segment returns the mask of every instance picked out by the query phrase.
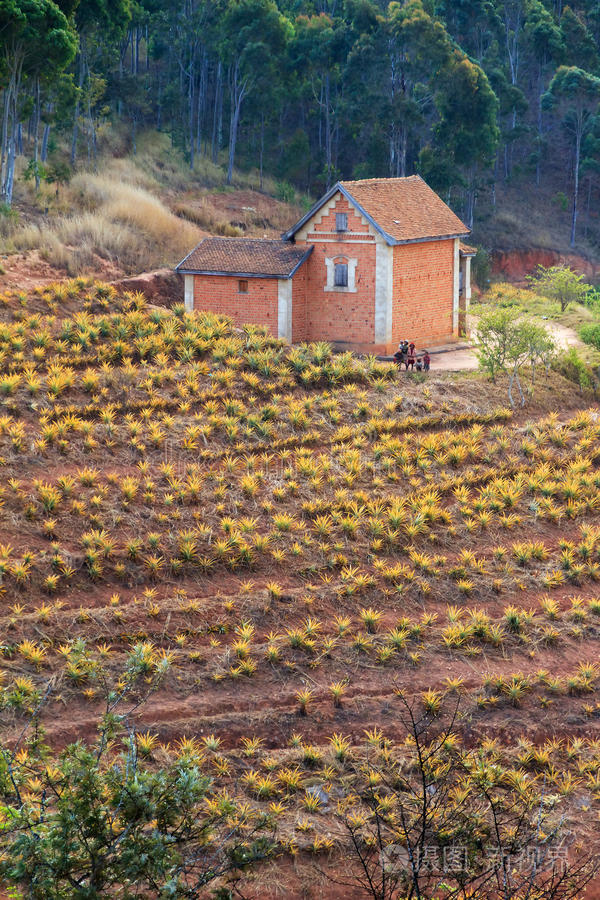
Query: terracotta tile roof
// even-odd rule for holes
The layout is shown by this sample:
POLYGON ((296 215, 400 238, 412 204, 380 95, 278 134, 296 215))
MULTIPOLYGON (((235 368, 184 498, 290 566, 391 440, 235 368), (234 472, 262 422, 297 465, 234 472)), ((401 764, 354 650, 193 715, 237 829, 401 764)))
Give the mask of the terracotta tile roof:
POLYGON ((396 241, 408 241, 454 235, 466 235, 470 231, 463 223, 420 176, 411 176, 404 178, 387 178, 340 182, 340 185, 384 232, 396 241))
POLYGON ((464 243, 465 242, 460 242, 460 253, 466 256, 477 255, 477 248, 464 243))
POLYGON ((311 252, 313 248, 300 247, 282 240, 210 237, 203 240, 175 268, 179 271, 271 277, 290 277, 293 272, 311 252))

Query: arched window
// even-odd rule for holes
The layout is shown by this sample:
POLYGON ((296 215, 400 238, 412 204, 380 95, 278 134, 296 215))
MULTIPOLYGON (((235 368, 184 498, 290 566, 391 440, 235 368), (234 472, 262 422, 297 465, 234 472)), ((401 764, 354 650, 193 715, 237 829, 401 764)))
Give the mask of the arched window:
POLYGON ((336 257, 325 258, 326 272, 326 283, 324 287, 324 291, 356 292, 356 277, 357 259, 348 258, 344 256, 334 256, 336 257))

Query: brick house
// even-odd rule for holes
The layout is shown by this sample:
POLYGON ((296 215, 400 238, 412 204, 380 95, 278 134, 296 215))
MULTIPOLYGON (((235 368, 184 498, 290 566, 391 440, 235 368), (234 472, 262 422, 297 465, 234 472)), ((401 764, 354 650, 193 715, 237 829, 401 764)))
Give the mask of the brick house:
POLYGON ((237 325, 250 323, 265 324, 273 335, 292 342, 326 340, 340 347, 366 352, 391 353, 403 337, 421 346, 440 344, 464 331, 470 294, 470 261, 476 250, 460 242, 470 231, 419 175, 406 178, 376 179, 337 183, 279 240, 258 240, 242 238, 205 238, 175 269, 184 276, 186 310, 203 309, 229 315, 237 325))

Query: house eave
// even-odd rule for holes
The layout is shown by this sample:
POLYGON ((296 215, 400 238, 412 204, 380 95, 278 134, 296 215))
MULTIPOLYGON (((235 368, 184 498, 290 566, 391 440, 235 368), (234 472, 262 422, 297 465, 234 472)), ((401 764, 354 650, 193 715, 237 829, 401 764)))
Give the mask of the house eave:
POLYGON ((196 269, 184 269, 176 266, 176 270, 179 274, 188 275, 195 275, 212 276, 227 277, 269 279, 287 279, 291 278, 293 273, 288 274, 262 273, 239 272, 229 271, 204 270, 196 269))
POLYGON ((393 246, 398 246, 408 244, 436 241, 447 240, 453 240, 459 238, 463 238, 471 232, 463 232, 452 234, 431 236, 401 240, 393 239, 391 242, 393 246))

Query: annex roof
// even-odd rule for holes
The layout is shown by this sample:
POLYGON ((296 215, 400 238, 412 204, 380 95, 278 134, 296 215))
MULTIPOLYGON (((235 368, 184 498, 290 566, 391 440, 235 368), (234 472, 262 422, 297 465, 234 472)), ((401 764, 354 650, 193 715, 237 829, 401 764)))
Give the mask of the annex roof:
POLYGON ((175 268, 177 272, 194 274, 235 275, 245 277, 290 278, 312 251, 313 247, 298 247, 288 241, 280 240, 211 237, 203 239, 175 268))
POLYGON ((391 245, 442 238, 463 237, 469 234, 470 230, 426 183, 419 175, 402 178, 385 178, 337 182, 296 225, 282 236, 286 240, 291 240, 296 233, 339 190, 349 201, 391 245))
POLYGON ((462 242, 461 241, 459 251, 460 251, 460 255, 464 257, 469 256, 475 256, 477 253, 477 248, 473 247, 462 242))

